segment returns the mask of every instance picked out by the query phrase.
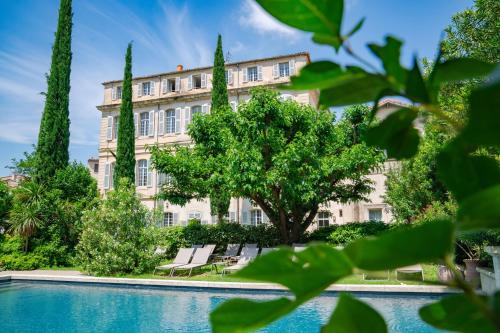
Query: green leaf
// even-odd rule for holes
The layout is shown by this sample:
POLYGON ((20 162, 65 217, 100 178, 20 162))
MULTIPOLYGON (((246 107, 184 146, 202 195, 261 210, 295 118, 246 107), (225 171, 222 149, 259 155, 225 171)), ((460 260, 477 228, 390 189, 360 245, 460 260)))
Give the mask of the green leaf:
POLYGON ((460 228, 465 230, 466 229, 491 228, 500 228, 500 184, 469 196, 461 202, 457 214, 457 218, 460 223, 460 228))
POLYGON ((321 330, 322 333, 364 333, 368 332, 373 333, 384 333, 388 331, 386 324, 382 316, 375 310, 367 304, 358 300, 346 293, 340 294, 338 303, 328 323, 321 330))
POLYGON ((489 82, 472 92, 470 99, 469 121, 463 132, 463 136, 466 141, 475 144, 500 146, 500 132, 499 128, 500 120, 500 72, 498 76, 493 82, 489 82))
POLYGON ((326 107, 337 106, 341 106, 355 104, 359 104, 372 101, 379 95, 381 91, 391 88, 391 85, 384 76, 363 72, 355 71, 351 68, 347 68, 349 75, 344 75, 338 78, 329 88, 321 90, 320 95, 320 104, 326 107))
POLYGON ((415 102, 426 103, 430 102, 430 100, 426 85, 421 73, 418 62, 417 58, 414 58, 413 68, 409 71, 407 76, 406 83, 406 96, 415 102))
POLYGON ((360 30, 364 23, 365 19, 366 18, 362 18, 353 28, 352 30, 345 35, 343 39, 345 40, 349 38, 353 35, 358 31, 360 30))
POLYGON ((288 88, 297 90, 318 89, 328 88, 329 87, 336 84, 336 82, 344 76, 352 74, 347 72, 337 64, 329 61, 320 61, 316 62, 313 62, 305 66, 300 70, 300 75, 291 77, 291 85, 286 87, 288 88))
MULTIPOLYGON (((476 305, 463 295, 453 295, 442 299, 438 302, 422 307, 419 312, 422 319, 429 324, 439 329, 467 333, 483 332, 481 333, 497 332, 492 322, 487 319, 476 305)), ((485 300, 487 297, 478 296, 485 300)))
POLYGON ((471 195, 475 193, 500 183, 500 170, 498 161, 486 156, 472 156, 468 154, 470 147, 459 138, 457 138, 449 143, 443 151, 441 151, 437 157, 437 172, 438 176, 459 202, 471 195))
POLYGON ((340 35, 343 12, 343 0, 290 0, 285 2, 282 0, 257 0, 258 3, 270 14, 280 21, 290 26, 301 30, 315 33, 313 37, 316 42, 333 45, 338 51, 341 39, 340 35))
POLYGON ((401 109, 392 113, 380 123, 368 130, 366 134, 367 143, 370 145, 379 147, 387 150, 387 156, 399 159, 409 158, 416 154, 418 149, 419 139, 418 131, 414 127, 413 122, 417 116, 417 112, 406 108, 401 108, 401 109))
POLYGON ((277 283, 287 287, 299 298, 304 297, 311 297, 318 294, 325 288, 338 280, 351 274, 353 268, 348 258, 342 252, 337 250, 326 244, 314 244, 307 247, 304 251, 296 252, 289 248, 281 248, 266 255, 259 257, 249 265, 236 274, 237 276, 261 281, 277 283))
POLYGON ((437 220, 432 222, 426 223, 409 229, 392 231, 375 238, 365 238, 351 243, 346 247, 344 251, 355 265, 359 268, 372 271, 390 269, 441 259, 447 254, 451 252, 453 243, 453 224, 448 220, 437 220))
POLYGON ((400 61, 400 50, 402 45, 401 41, 391 36, 386 36, 386 45, 369 44, 368 46, 373 53, 382 61, 382 63, 390 82, 401 85, 404 84, 406 76, 406 70, 401 66, 400 61))
POLYGON ((460 81, 480 77, 486 76, 489 74, 495 69, 496 65, 471 58, 459 58, 455 59, 451 59, 441 63, 436 63, 436 64, 433 70, 433 83, 438 84, 446 82, 460 81))
POLYGON ((249 300, 238 298, 232 299, 225 302, 220 305, 210 314, 210 319, 213 333, 238 332, 247 332, 254 331, 263 327, 291 311, 297 306, 292 300, 283 297, 274 300, 262 302, 249 300))

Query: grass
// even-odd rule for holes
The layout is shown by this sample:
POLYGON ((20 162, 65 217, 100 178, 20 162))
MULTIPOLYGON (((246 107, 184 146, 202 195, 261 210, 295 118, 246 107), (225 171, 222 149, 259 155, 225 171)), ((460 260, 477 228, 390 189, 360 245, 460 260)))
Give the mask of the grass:
MULTIPOLYGON (((439 284, 437 277, 437 265, 423 264, 425 281, 421 281, 420 274, 399 274, 399 280, 396 280, 395 271, 389 271, 389 280, 387 280, 387 272, 370 272, 363 280, 363 274, 360 272, 346 278, 340 280, 337 284, 366 284, 399 285, 434 285, 439 284)), ((253 280, 238 277, 234 275, 230 274, 223 275, 214 273, 216 271, 211 271, 209 266, 201 269, 193 271, 193 275, 189 278, 186 272, 177 271, 175 277, 169 277, 167 272, 161 272, 154 275, 152 273, 134 274, 121 274, 112 277, 136 278, 143 279, 158 279, 181 280, 202 281, 225 282, 258 282, 253 280)))

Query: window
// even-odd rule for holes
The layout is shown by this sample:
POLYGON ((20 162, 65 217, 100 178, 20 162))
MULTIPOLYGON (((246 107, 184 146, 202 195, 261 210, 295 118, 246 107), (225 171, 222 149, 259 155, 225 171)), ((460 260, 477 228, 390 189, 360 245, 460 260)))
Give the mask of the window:
POLYGON ((339 217, 343 217, 343 213, 342 209, 339 209, 339 217))
POLYGON ((191 118, 193 118, 195 114, 201 114, 202 112, 202 107, 199 105, 195 105, 197 106, 192 106, 191 109, 191 118))
POLYGON ((148 161, 146 160, 139 160, 138 163, 137 183, 138 186, 147 186, 148 180, 148 161))
POLYGON ((251 210, 250 213, 250 221, 251 225, 258 225, 262 224, 262 211, 258 209, 254 210, 251 210))
POLYGON ((98 173, 99 169, 99 164, 97 163, 95 163, 93 168, 94 172, 94 173, 98 173))
POLYGON ((148 112, 144 112, 140 114, 140 136, 148 136, 149 132, 149 114, 148 112))
POLYGON ((113 129, 113 139, 117 139, 118 135, 119 121, 119 116, 115 116, 114 118, 113 129))
POLYGON ((382 209, 370 209, 368 210, 369 220, 372 221, 382 221, 382 209))
POLYGON ((174 217, 172 212, 165 212, 164 215, 163 222, 163 226, 166 227, 173 226, 174 224, 174 217))
POLYGON ((142 94, 143 96, 148 95, 152 94, 151 93, 151 82, 143 82, 142 85, 142 94))
POLYGON ((167 110, 165 114, 165 132, 168 133, 175 133, 176 129, 175 127, 176 123, 176 117, 174 108, 169 110, 167 110))
POLYGON ((162 185, 171 186, 173 183, 173 178, 171 175, 163 173, 158 173, 157 177, 157 181, 159 186, 164 186, 162 185))
POLYGON ((167 82, 167 91, 169 92, 173 92, 177 91, 178 88, 176 86, 176 79, 168 79, 167 82))
POLYGON ((232 69, 229 69, 225 71, 225 78, 226 82, 228 85, 232 85, 233 83, 233 76, 232 69))
POLYGON ((247 80, 250 81, 258 81, 258 70, 256 66, 254 67, 248 67, 247 70, 247 80))
POLYGON ((201 222, 201 212, 197 211, 193 211, 188 213, 188 221, 191 220, 197 220, 201 222))
POLYGON ((202 81, 201 74, 197 75, 193 75, 192 78, 193 89, 198 89, 202 88, 202 81))
POLYGON ((121 99, 122 97, 122 86, 118 86, 117 85, 115 94, 116 99, 121 99))
POLYGON ((287 62, 283 62, 285 63, 279 63, 279 77, 286 77, 290 75, 289 67, 289 63, 287 62))
POLYGON ((319 228, 328 227, 330 223, 330 213, 328 212, 323 211, 318 213, 318 226, 319 228))

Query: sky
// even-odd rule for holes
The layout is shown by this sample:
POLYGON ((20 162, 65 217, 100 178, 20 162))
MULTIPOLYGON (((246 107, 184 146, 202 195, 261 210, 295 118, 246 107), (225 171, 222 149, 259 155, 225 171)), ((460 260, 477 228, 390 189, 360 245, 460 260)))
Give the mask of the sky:
MULTIPOLYGON (((122 78, 125 50, 128 42, 133 40, 133 76, 139 76, 175 70, 176 64, 183 64, 185 68, 212 65, 218 32, 222 34, 224 51, 229 54, 229 62, 306 51, 310 53, 312 60, 328 59, 344 64, 354 63, 345 53, 336 54, 329 46, 319 46, 311 42, 311 35, 285 26, 273 19, 251 0, 202 0, 180 1, 158 0, 73 0, 73 34, 72 45, 73 57, 71 77, 70 110, 70 158, 85 163, 90 156, 97 156, 100 112, 95 108, 104 100, 102 82, 122 78)), ((18 159, 36 143, 44 99, 40 93, 46 90, 45 74, 49 71, 52 45, 56 28, 59 0, 0 0, 0 177, 9 174, 8 166, 13 158, 18 159)), ((369 42, 381 43, 388 33, 405 41, 402 56, 404 64, 409 64, 413 56, 433 58, 439 41, 453 14, 472 6, 472 0, 428 0, 412 1, 390 0, 345 0, 343 31, 349 30, 361 17, 367 17, 364 26, 351 41, 351 45, 361 56, 378 65, 364 45, 369 42)))

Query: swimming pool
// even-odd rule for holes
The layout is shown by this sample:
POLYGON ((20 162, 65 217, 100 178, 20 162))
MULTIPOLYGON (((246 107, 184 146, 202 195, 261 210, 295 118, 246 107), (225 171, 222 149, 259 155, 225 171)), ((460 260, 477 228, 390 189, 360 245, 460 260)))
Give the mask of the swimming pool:
MULTIPOLYGON (((243 297, 263 300, 275 298, 283 294, 278 292, 256 291, 229 291, 218 289, 172 288, 160 288, 69 283, 21 282, 10 282, 0 283, 0 332, 189 332, 210 332, 209 313, 220 302, 233 297, 243 297)), ((421 306, 439 298, 435 295, 419 295, 368 293, 355 293, 359 298, 371 304, 381 312, 387 321, 391 332, 439 332, 419 320, 417 312, 421 306)), ((284 319, 263 330, 265 332, 317 332, 322 323, 326 322, 337 300, 337 294, 328 293, 306 304, 284 319)))

